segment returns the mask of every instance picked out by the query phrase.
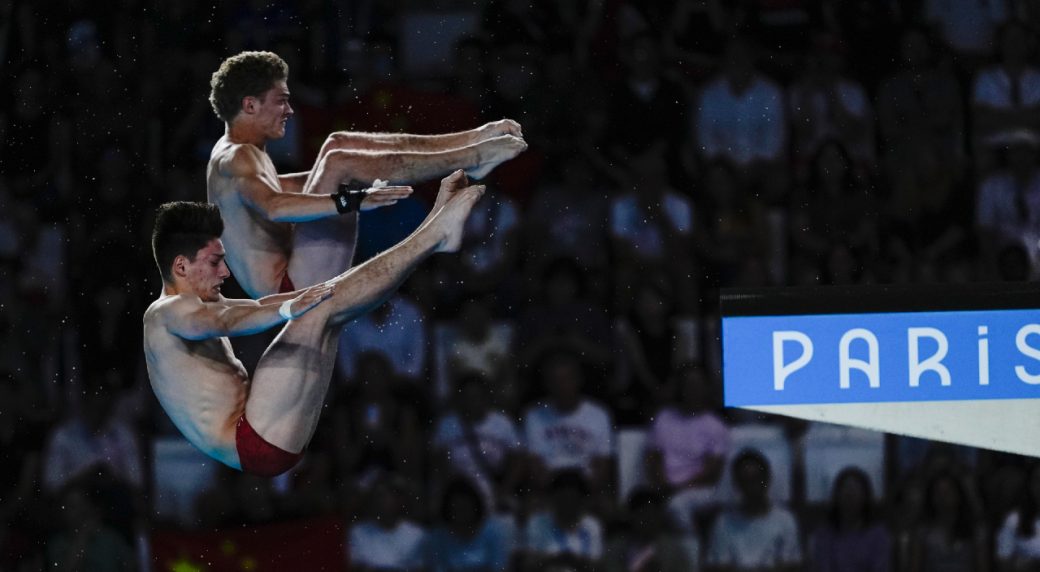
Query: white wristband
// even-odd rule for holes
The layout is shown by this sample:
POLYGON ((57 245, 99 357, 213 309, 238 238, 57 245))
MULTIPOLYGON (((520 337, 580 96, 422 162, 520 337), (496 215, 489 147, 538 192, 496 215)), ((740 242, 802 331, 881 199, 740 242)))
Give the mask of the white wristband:
POLYGON ((283 302, 279 307, 278 313, 282 317, 287 321, 292 319, 291 309, 290 307, 293 300, 294 299, 290 299, 283 302))

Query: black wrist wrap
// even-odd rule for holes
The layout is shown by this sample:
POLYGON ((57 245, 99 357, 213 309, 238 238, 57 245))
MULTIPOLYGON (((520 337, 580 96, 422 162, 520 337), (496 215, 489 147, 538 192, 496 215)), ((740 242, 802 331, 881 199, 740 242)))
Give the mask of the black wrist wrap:
POLYGON ((336 205, 337 211, 341 214, 345 214, 358 211, 362 202, 366 195, 365 189, 356 187, 351 185, 340 185, 338 192, 330 195, 336 205))

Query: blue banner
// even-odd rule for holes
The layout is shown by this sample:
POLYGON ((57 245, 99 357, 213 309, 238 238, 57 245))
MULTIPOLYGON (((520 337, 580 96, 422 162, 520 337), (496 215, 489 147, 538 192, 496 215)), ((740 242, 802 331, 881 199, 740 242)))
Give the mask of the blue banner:
POLYGON ((1040 310, 989 310, 973 311, 915 312, 773 316, 727 316, 723 318, 723 367, 726 406, 749 406, 1040 398, 1040 310))

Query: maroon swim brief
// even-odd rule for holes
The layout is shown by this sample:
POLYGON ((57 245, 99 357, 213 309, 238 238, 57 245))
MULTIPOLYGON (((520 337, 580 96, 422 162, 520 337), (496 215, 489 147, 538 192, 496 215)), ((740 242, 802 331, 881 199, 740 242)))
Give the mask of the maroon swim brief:
POLYGON ((273 477, 292 469, 302 457, 302 453, 291 453, 271 444, 262 438, 251 426, 243 413, 236 424, 236 447, 239 455, 242 471, 248 473, 266 477, 273 477))

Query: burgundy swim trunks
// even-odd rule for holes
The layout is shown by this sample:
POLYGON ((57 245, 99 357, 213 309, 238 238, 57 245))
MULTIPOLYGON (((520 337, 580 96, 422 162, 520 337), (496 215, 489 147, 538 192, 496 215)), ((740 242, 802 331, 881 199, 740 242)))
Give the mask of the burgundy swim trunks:
POLYGON ((292 292, 296 290, 294 285, 287 272, 283 276, 281 280, 280 286, 279 293, 283 293, 292 292))
POLYGON ((236 447, 239 455, 242 471, 248 473, 266 477, 273 477, 292 469, 302 457, 302 453, 291 453, 269 443, 256 433, 243 413, 236 425, 236 447))

